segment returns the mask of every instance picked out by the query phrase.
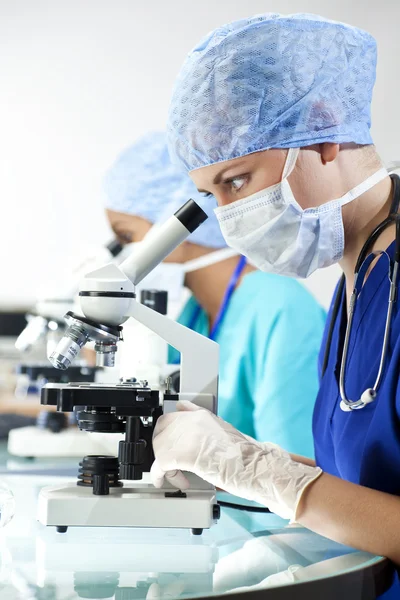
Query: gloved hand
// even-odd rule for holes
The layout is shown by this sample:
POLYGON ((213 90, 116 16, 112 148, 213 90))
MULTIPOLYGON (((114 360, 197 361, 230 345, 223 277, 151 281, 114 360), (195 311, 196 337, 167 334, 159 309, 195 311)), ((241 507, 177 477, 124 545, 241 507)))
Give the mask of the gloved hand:
MULTIPOLYGON (((251 591, 295 582, 297 577, 293 574, 304 569, 298 565, 294 565, 287 562, 284 550, 280 550, 274 542, 275 537, 279 539, 280 535, 253 539, 246 542, 242 548, 222 558, 216 563, 213 578, 213 594, 231 593, 240 591, 251 591)), ((170 575, 169 582, 163 585, 158 583, 152 583, 147 592, 146 600, 170 600, 186 596, 191 588, 189 575, 175 576, 170 575)))
POLYGON ((251 586, 240 587, 229 590, 230 594, 237 592, 255 591, 273 587, 284 586, 295 583, 299 579, 299 575, 303 574, 304 568, 299 565, 290 565, 289 568, 284 571, 274 574, 267 577, 259 583, 255 585, 251 586))
POLYGON ((239 549, 219 559, 215 566, 213 578, 213 591, 217 594, 243 587, 249 587, 256 585, 270 577, 279 574, 287 569, 290 564, 287 559, 287 549, 282 549, 277 543, 273 543, 275 539, 285 538, 285 534, 280 536, 274 535, 250 539, 239 549))
POLYGON ((163 587, 156 583, 151 584, 146 595, 146 600, 172 600, 180 597, 184 593, 185 589, 185 580, 176 577, 176 579, 172 582, 163 587))
POLYGON ((292 460, 289 453, 275 445, 266 443, 260 444, 246 437, 233 427, 212 413, 189 402, 177 402, 177 412, 164 415, 158 420, 153 437, 153 446, 156 459, 151 470, 151 478, 155 487, 162 487, 165 478, 178 489, 187 489, 190 485, 181 470, 192 472, 212 484, 233 494, 266 506, 273 512, 283 518, 295 520, 298 505, 305 488, 322 473, 321 469, 304 465, 292 460))

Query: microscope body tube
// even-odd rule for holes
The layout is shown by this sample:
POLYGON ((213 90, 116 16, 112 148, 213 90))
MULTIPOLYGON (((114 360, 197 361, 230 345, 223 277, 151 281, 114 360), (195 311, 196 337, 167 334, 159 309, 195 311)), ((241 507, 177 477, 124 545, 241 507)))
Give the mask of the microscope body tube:
POLYGON ((133 252, 120 266, 120 270, 136 285, 160 263, 196 229, 199 225, 207 219, 207 214, 192 200, 190 200, 182 207, 162 225, 152 228, 139 245, 133 252))
MULTIPOLYGON (((111 263, 86 275, 79 287, 80 306, 84 317, 70 313, 69 317, 72 321, 63 338, 49 359, 56 368, 67 369, 71 361, 71 349, 78 350, 76 341, 77 337, 82 342, 77 345, 81 347, 89 340, 98 342, 102 352, 115 353, 117 340, 121 339, 120 326, 128 320, 130 316, 136 317, 132 312, 132 305, 139 305, 135 299, 135 286, 198 227, 207 219, 207 215, 195 201, 191 199, 162 225, 152 230, 135 251, 119 266, 111 263)), ((154 310, 148 309, 150 315, 159 315, 154 310)), ((161 319, 169 321, 167 317, 160 315, 161 319)))

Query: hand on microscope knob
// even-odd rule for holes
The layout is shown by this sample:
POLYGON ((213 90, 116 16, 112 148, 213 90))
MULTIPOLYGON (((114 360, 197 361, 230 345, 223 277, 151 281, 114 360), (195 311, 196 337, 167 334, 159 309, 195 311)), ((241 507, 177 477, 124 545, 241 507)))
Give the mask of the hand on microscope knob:
POLYGON ((150 472, 154 486, 160 488, 166 480, 179 489, 188 489, 189 483, 182 471, 188 471, 197 475, 217 487, 221 488, 234 495, 262 504, 278 515, 284 518, 294 519, 301 496, 306 487, 323 472, 315 467, 310 467, 292 460, 289 453, 274 444, 259 443, 246 436, 212 413, 189 402, 177 402, 177 412, 164 415, 158 421, 154 432, 153 446, 156 459, 150 472))

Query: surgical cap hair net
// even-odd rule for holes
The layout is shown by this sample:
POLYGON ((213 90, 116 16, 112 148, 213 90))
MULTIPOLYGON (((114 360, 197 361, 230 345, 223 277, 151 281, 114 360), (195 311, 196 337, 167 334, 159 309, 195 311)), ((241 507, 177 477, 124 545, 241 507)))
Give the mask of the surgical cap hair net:
POLYGON ((303 147, 322 142, 371 144, 370 125, 370 108, 376 68, 376 42, 371 35, 357 28, 309 14, 282 15, 278 14, 266 14, 236 21, 217 29, 204 38, 189 54, 176 80, 170 105, 167 130, 171 160, 188 171, 271 148, 303 147))
POLYGON ((226 246, 213 210, 217 206, 214 197, 205 197, 200 194, 187 174, 183 173, 172 164, 169 157, 165 132, 154 132, 144 136, 122 153, 106 175, 104 184, 106 195, 106 208, 119 212, 130 214, 141 217, 152 223, 159 223, 164 221, 180 208, 190 198, 194 199, 203 209, 209 217, 199 228, 188 237, 188 241, 203 246, 213 248, 221 248, 226 246))

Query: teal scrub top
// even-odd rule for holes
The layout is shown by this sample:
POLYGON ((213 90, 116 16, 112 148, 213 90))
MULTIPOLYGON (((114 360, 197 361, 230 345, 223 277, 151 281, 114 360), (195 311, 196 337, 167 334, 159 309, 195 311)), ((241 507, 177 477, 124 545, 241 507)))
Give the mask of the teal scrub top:
MULTIPOLYGON (((312 433, 312 413, 318 389, 317 361, 326 317, 324 310, 304 287, 295 280, 269 273, 254 271, 244 276, 241 283, 233 293, 215 340, 220 346, 220 364, 218 410, 218 415, 244 433, 262 441, 271 441, 291 452, 310 457, 314 456, 312 433)), ((193 325, 193 314, 199 308, 196 299, 191 296, 178 319, 179 323, 193 328, 197 332, 208 337, 209 325, 206 313, 202 309, 193 325)), ((170 347, 169 362, 179 362, 179 353, 170 347)))

